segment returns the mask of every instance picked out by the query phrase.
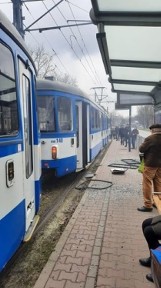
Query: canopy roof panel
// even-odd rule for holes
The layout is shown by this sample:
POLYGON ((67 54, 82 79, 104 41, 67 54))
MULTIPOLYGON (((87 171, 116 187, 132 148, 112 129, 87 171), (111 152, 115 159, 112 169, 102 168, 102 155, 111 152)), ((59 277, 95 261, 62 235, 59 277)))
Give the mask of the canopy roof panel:
POLYGON ((129 67, 111 66, 113 80, 116 79, 125 80, 129 80, 134 79, 132 80, 137 81, 139 78, 139 81, 156 82, 156 84, 160 81, 161 77, 161 69, 146 68, 129 67))
POLYGON ((130 60, 135 61, 150 61, 157 62, 161 57, 161 49, 159 49, 161 46, 161 27, 151 27, 129 26, 131 27, 125 26, 105 26, 104 28, 108 45, 109 55, 110 59, 130 60), (157 38, 157 45, 155 44, 157 38))
POLYGON ((113 92, 122 91, 127 91, 142 92, 150 92, 153 88, 154 90, 154 86, 137 85, 120 84, 113 84, 113 92))
POLYGON ((133 0, 111 0, 100 0, 95 2, 99 3, 98 4, 98 7, 99 11, 103 12, 106 11, 128 11, 150 11, 148 12, 155 11, 161 11, 161 4, 160 0, 154 0, 156 1, 148 0, 141 0, 143 1, 137 0, 133 1, 133 0))
POLYGON ((130 96, 134 92, 139 92, 148 93, 148 95, 154 99, 154 104, 158 104, 161 98, 157 93, 160 93, 161 79, 161 0, 134 0, 91 0, 93 8, 90 13, 92 21, 98 26, 97 40, 106 72, 109 76, 109 81, 112 87, 112 91, 117 92, 130 92, 130 96))
POLYGON ((132 105, 130 106, 135 105, 133 106, 138 105, 153 105, 153 98, 147 94, 146 93, 142 94, 138 93, 139 94, 135 93, 132 94, 128 93, 118 93, 117 96, 117 104, 122 105, 132 105))

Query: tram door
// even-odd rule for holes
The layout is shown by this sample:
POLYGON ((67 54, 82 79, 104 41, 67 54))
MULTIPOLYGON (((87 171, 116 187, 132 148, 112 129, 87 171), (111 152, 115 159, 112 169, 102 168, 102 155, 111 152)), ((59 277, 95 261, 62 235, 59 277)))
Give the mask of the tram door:
POLYGON ((82 169, 88 164, 89 160, 89 117, 89 107, 86 103, 78 101, 76 105, 76 121, 77 139, 77 170, 81 170, 82 169))
POLYGON ((22 157, 23 165, 23 187, 25 203, 26 228, 26 232, 27 231, 34 217, 35 211, 35 190, 34 173, 33 152, 34 154, 33 147, 33 127, 32 122, 33 124, 32 102, 32 97, 31 76, 31 72, 25 67, 24 63, 20 60, 19 61, 20 84, 21 90, 21 107, 23 107, 22 119, 23 141, 23 147, 24 145, 23 154, 23 159, 22 157))

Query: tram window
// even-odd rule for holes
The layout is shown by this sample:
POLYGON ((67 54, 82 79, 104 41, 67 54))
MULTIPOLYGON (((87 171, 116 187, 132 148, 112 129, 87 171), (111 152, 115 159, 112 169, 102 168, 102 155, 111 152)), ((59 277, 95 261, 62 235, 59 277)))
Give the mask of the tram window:
POLYGON ((76 128, 77 142, 77 149, 79 146, 79 135, 80 137, 79 132, 79 109, 77 105, 76 107, 76 128))
POLYGON ((24 108, 24 126, 25 144, 25 156, 26 174, 26 178, 28 179, 32 173, 33 169, 33 156, 32 145, 33 147, 32 140, 32 118, 31 101, 30 84, 29 80, 24 74, 23 76, 23 90, 24 108))
POLYGON ((7 135, 12 136, 17 134, 18 132, 18 114, 17 105, 16 86, 15 79, 14 64, 12 54, 10 50, 5 46, 1 43, 0 44, 0 136, 5 136, 7 135))
POLYGON ((99 128, 100 130, 101 126, 101 112, 99 111, 97 111, 97 128, 99 128))
POLYGON ((58 119, 59 129, 62 131, 71 131, 72 127, 72 119, 71 104, 71 100, 65 97, 59 97, 58 100, 58 119))
POLYGON ((100 112, 96 110, 96 109, 92 107, 91 110, 91 128, 94 129, 99 129, 101 126, 101 116, 100 112))
POLYGON ((94 109, 95 108, 91 107, 91 128, 94 129, 95 127, 95 120, 94 109))
POLYGON ((55 121, 54 104, 54 97, 52 96, 37 96, 38 112, 39 123, 39 127, 41 132, 54 132, 55 130, 55 121))

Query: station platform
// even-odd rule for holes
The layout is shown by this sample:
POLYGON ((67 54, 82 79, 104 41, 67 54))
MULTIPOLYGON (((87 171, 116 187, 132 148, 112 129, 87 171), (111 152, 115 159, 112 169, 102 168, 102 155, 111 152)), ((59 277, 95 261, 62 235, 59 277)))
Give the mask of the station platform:
POLYGON ((113 140, 110 145, 96 173, 92 179, 100 180, 101 181, 92 182, 86 190, 79 204, 57 244, 55 248, 34 286, 34 288, 151 288, 156 286, 147 280, 145 276, 150 272, 150 268, 142 267, 139 263, 138 259, 150 256, 149 255, 148 247, 142 233, 141 226, 144 219, 158 215, 157 210, 154 208, 152 212, 138 212, 137 208, 143 206, 142 187, 141 189, 142 175, 138 173, 137 169, 129 169, 122 175, 111 173, 111 169, 108 165, 112 163, 117 163, 123 159, 130 159, 139 160, 138 149, 133 149, 129 152, 127 147, 121 146, 120 141, 113 140), (103 181, 110 181, 114 184, 108 188, 103 188, 107 183, 103 181))

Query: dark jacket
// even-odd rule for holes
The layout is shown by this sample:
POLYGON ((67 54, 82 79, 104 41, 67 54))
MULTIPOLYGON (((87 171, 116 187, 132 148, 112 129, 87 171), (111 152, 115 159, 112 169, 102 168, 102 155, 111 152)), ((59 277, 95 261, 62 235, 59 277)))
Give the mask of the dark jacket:
POLYGON ((142 153, 144 153, 144 160, 145 166, 152 167, 161 167, 161 133, 155 133, 145 138, 145 139, 143 143, 139 146, 139 151, 142 153))
POLYGON ((136 138, 139 133, 139 131, 135 128, 134 128, 131 133, 131 136, 135 138, 136 138))

